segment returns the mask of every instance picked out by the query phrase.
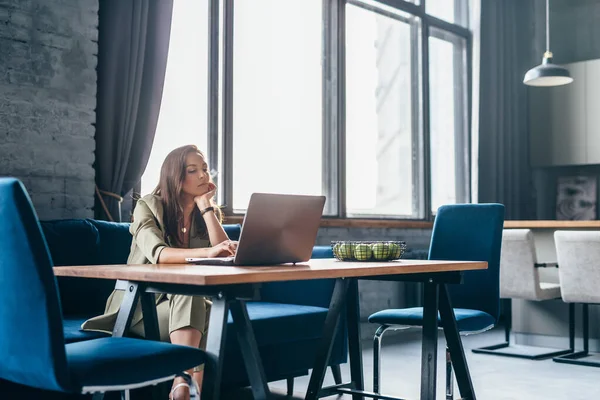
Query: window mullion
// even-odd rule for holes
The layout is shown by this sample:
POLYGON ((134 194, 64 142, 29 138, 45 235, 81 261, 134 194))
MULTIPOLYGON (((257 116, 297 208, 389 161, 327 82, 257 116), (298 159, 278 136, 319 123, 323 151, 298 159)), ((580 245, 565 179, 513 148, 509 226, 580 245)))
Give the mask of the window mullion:
POLYGON ((223 72, 222 125, 222 144, 221 155, 223 164, 225 167, 221 179, 221 189, 223 194, 224 204, 224 210, 227 215, 233 214, 233 105, 233 75, 234 13, 234 0, 224 0, 223 25, 223 72))
POLYGON ((425 208, 421 210, 421 216, 428 220, 433 218, 432 214, 431 183, 431 156, 430 133, 430 105, 429 52, 429 25, 426 19, 422 21, 421 38, 421 62, 422 96, 422 119, 421 121, 423 134, 422 139, 423 146, 422 159, 423 172, 422 201, 420 204, 425 208))
POLYGON ((323 22, 324 26, 323 49, 323 137, 323 189, 327 196, 327 202, 325 208, 325 215, 346 216, 345 153, 345 15, 345 0, 323 0, 323 22))
MULTIPOLYGON (((209 164, 213 168, 219 168, 219 68, 219 16, 220 0, 209 0, 208 7, 208 35, 209 39, 208 46, 208 72, 207 76, 208 82, 207 117, 207 152, 209 164)), ((215 179, 217 186, 220 186, 219 179, 221 179, 218 175, 215 179)))

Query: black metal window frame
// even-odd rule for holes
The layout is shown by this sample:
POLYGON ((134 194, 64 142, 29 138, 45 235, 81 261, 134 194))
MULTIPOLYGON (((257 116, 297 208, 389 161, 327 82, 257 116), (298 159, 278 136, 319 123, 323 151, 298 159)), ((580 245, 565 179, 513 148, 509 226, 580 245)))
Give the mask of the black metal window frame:
MULTIPOLYGON (((345 100, 345 34, 346 30, 345 9, 347 3, 402 20, 402 14, 396 15, 385 8, 390 8, 417 18, 418 24, 411 23, 414 44, 411 48, 413 109, 413 146, 414 158, 417 162, 413 171, 413 181, 419 183, 413 190, 413 216, 377 216, 383 218, 430 220, 435 216, 431 210, 430 131, 429 74, 429 36, 451 41, 449 36, 463 38, 466 44, 465 52, 455 52, 453 63, 459 62, 467 67, 459 72, 455 67, 455 78, 464 89, 456 91, 455 100, 460 102, 463 113, 462 118, 457 118, 456 155, 456 188, 457 202, 470 202, 471 198, 471 141, 470 137, 471 113, 471 80, 472 38, 470 30, 462 25, 448 22, 426 13, 426 0, 422 0, 417 4, 402 0, 322 0, 323 13, 322 42, 323 75, 322 80, 323 112, 322 125, 323 131, 322 172, 323 192, 328 196, 324 214, 330 217, 346 218, 345 100)), ((208 25, 209 36, 208 57, 208 154, 210 164, 217 167, 221 173, 216 178, 219 189, 218 197, 226 215, 234 215, 233 204, 233 72, 233 45, 235 0, 209 0, 208 25)), ((454 0, 457 19, 464 24, 468 18, 467 0, 454 0)))

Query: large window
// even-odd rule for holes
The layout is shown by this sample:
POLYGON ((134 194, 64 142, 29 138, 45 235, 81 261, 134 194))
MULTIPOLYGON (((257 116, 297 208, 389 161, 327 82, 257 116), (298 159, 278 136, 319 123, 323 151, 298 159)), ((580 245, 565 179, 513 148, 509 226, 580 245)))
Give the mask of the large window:
POLYGON ((411 54, 411 19, 399 14, 389 13, 383 15, 349 3, 345 8, 346 14, 346 202, 348 215, 370 215, 413 216, 414 205, 413 188, 413 156, 414 150, 413 131, 418 122, 413 120, 413 78, 418 65, 413 65, 411 54))
POLYGON ((213 168, 218 168, 219 201, 228 213, 244 213, 253 192, 323 194, 327 196, 325 214, 332 217, 418 219, 432 219, 439 205, 470 201, 469 76, 471 34, 466 26, 469 0, 242 0, 176 0, 163 101, 152 156, 142 182, 142 192, 147 193, 158 181, 158 169, 167 152, 180 144, 195 143, 207 152, 213 168))
POLYGON ((466 40, 455 35, 432 28, 429 40, 430 134, 431 152, 431 199, 432 211, 436 210, 440 205, 467 201, 468 193, 466 189, 468 177, 468 150, 469 143, 466 133, 466 128, 468 124, 465 111, 467 106, 466 85, 466 40))
POLYGON ((177 147, 189 144, 196 144, 203 152, 207 152, 207 85, 208 63, 208 32, 207 28, 208 14, 207 2, 195 0, 178 0, 173 2, 172 24, 163 94, 156 133, 149 161, 141 181, 141 195, 149 194, 158 183, 162 163, 169 152, 177 147))
POLYGON ((234 17, 233 76, 233 165, 233 211, 247 209, 250 196, 254 192, 270 192, 304 194, 322 194, 322 91, 321 42, 322 6, 316 1, 278 0, 246 0, 235 2, 234 17))

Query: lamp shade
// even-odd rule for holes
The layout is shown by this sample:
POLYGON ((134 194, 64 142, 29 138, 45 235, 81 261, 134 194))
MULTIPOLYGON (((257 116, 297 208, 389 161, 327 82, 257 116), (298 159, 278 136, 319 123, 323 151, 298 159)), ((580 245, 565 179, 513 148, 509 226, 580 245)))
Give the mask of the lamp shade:
POLYGON ((567 69, 558 65, 552 63, 552 55, 547 53, 544 56, 542 64, 531 69, 526 73, 523 81, 525 85, 534 86, 556 86, 565 85, 571 83, 573 79, 567 69))

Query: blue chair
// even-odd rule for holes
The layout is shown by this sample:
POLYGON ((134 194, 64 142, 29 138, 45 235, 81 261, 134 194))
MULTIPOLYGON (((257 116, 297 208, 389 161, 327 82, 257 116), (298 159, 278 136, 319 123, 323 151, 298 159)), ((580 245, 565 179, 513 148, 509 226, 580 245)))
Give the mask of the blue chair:
POLYGON ((138 339, 110 337, 65 344, 61 307, 57 291, 57 286, 47 245, 41 232, 40 225, 29 198, 21 182, 13 178, 0 178, 0 292, 4 294, 0 307, 0 379, 40 389, 69 393, 94 393, 99 394, 110 391, 122 391, 122 398, 129 399, 129 389, 146 386, 169 380, 183 371, 205 362, 205 352, 195 348, 138 339))
MULTIPOLYGON (((481 333, 494 327, 498 319, 500 306, 499 291, 499 266, 504 216, 504 206, 500 204, 460 204, 443 206, 438 209, 433 229, 428 259, 436 260, 488 261, 488 270, 464 272, 463 283, 459 285, 449 285, 448 290, 460 334, 465 335, 481 333)), ((380 357, 382 334, 389 329, 403 329, 409 327, 423 327, 423 307, 384 310, 371 315, 368 322, 380 324, 374 338, 374 392, 379 394, 380 357)), ((452 367, 450 354, 447 348, 446 355, 447 364, 446 383, 447 399, 453 399, 452 367)), ((438 323, 441 323, 438 314, 438 323)))

